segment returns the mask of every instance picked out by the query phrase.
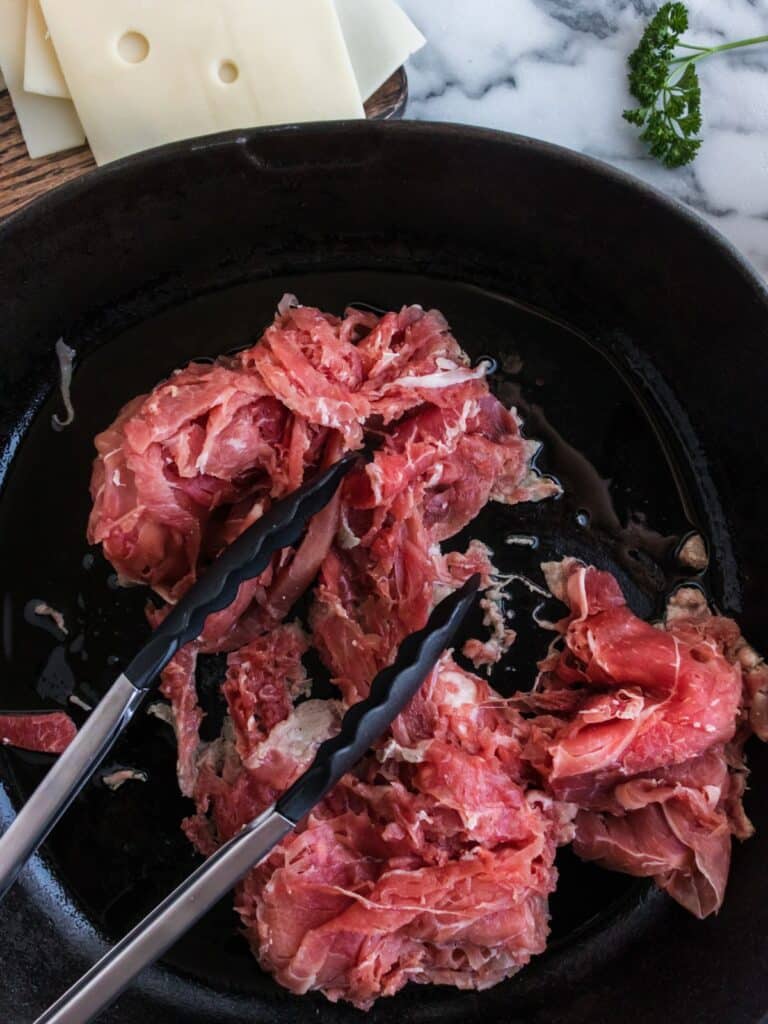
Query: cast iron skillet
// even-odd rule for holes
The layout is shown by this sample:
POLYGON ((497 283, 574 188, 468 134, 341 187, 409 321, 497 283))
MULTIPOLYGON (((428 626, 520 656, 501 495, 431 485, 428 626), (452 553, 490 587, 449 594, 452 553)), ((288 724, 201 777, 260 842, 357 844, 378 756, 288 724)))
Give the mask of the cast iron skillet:
MULTIPOLYGON (((442 308, 470 352, 498 357, 497 392, 521 408, 530 434, 546 442, 538 464, 565 483, 565 498, 537 506, 487 510, 466 534, 492 543, 500 567, 536 578, 540 560, 569 552, 614 569, 639 613, 657 616, 671 587, 691 574, 676 560, 680 541, 695 529, 710 543, 710 570, 696 579, 759 647, 768 629, 768 553, 761 509, 768 494, 767 289, 733 249, 692 214, 628 177, 573 153, 527 139, 458 127, 364 122, 240 132, 172 145, 105 168, 48 195, 0 226, 0 379, 3 489, 0 498, 0 559, 3 594, 2 708, 57 707, 73 692, 92 703, 145 633, 142 592, 114 590, 109 568, 84 542, 92 438, 128 399, 192 357, 210 356, 254 341, 285 289, 333 311, 354 300, 386 308, 413 301, 442 308), (62 335, 78 352, 74 425, 57 434, 49 418, 59 407, 54 341, 62 335), (71 631, 65 639, 29 612, 40 598, 63 610, 71 631), (537 548, 504 541, 521 535, 537 539, 537 548)), ((725 907, 717 918, 698 923, 647 884, 580 865, 563 851, 561 887, 553 900, 552 948, 514 979, 482 994, 413 986, 376 1006, 368 1020, 538 1022, 755 1022, 765 1010, 768 958, 768 758, 755 743, 748 806, 759 835, 736 851, 725 907)), ((27 1022, 188 871, 195 860, 177 825, 189 808, 176 792, 171 735, 162 721, 140 714, 111 761, 143 768, 151 778, 110 793, 97 781, 89 787, 0 909, 4 969, 0 993, 0 1020, 27 1022)), ((363 1015, 317 996, 291 997, 255 969, 227 902, 205 920, 104 1017, 111 1022, 352 1022, 363 1015)), ((547 639, 530 624, 537 596, 512 582, 520 642, 492 678, 501 691, 527 686, 547 639)), ((46 758, 7 751, 3 756, 2 817, 43 777, 46 758)), ((197 683, 215 731, 217 662, 210 661, 197 683)))

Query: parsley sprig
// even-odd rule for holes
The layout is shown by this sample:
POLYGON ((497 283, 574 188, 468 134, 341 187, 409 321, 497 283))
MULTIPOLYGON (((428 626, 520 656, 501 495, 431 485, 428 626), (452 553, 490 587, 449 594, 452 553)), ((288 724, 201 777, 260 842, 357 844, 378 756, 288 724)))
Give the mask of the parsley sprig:
POLYGON ((648 25, 638 46, 629 57, 629 89, 640 106, 623 111, 626 120, 642 129, 640 137, 648 146, 650 154, 670 168, 683 166, 694 159, 701 145, 701 91, 696 65, 702 59, 715 53, 768 42, 768 35, 731 42, 712 47, 697 46, 681 41, 681 36, 688 29, 689 20, 687 8, 682 2, 668 2, 663 4, 648 25), (679 55, 680 49, 688 52, 679 55))

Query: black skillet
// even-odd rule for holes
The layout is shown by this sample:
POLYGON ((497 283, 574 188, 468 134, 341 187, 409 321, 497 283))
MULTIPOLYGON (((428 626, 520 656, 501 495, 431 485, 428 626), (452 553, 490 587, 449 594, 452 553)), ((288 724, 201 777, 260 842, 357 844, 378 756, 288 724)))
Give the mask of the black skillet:
MULTIPOLYGON (((496 391, 522 410, 530 434, 546 441, 539 465, 566 485, 564 499, 536 506, 489 507, 457 543, 476 535, 492 545, 499 566, 537 582, 539 561, 568 552, 614 569, 638 612, 653 617, 678 581, 695 578, 759 647, 768 637, 768 553, 761 509, 767 495, 768 294, 761 280, 722 239, 693 215, 634 180, 571 152, 519 137, 450 126, 356 123, 242 132, 174 145, 111 166, 56 191, 0 226, 0 381, 3 489, 0 498, 0 560, 3 596, 2 709, 65 707, 70 692, 91 704, 145 635, 142 592, 115 590, 109 568, 84 541, 92 437, 125 401, 192 357, 208 357, 254 341, 285 290, 334 311, 355 300, 387 308, 413 301, 442 308, 470 353, 497 357, 496 391), (74 425, 56 434, 50 414, 60 410, 54 344, 61 335, 77 352, 74 425), (699 575, 678 561, 679 545, 692 530, 707 538, 711 568, 699 575), (37 599, 61 609, 71 629, 66 638, 30 610, 37 599)), ((370 1022, 487 1021, 548 1024, 759 1021, 768 1007, 768 756, 754 743, 749 808, 759 835, 736 851, 725 907, 717 918, 698 923, 647 884, 585 866, 563 851, 550 950, 512 980, 482 994, 412 986, 367 1014, 370 1022)), ((195 860, 177 825, 189 808, 176 792, 171 732, 158 719, 140 714, 112 761, 149 772, 148 783, 130 782, 113 794, 96 780, 71 808, 38 861, 1 906, 0 1022, 28 1022, 190 870, 195 860)), ((291 997, 258 971, 226 902, 200 924, 103 1019, 114 1024, 354 1022, 364 1015, 316 996, 291 997)), ((521 581, 511 581, 519 643, 492 678, 502 692, 531 685, 533 661, 547 644, 530 617, 541 598, 521 581)), ((48 762, 44 756, 7 751, 2 754, 2 817, 35 786, 48 762)), ((218 662, 212 660, 197 680, 212 732, 216 727, 218 662)))

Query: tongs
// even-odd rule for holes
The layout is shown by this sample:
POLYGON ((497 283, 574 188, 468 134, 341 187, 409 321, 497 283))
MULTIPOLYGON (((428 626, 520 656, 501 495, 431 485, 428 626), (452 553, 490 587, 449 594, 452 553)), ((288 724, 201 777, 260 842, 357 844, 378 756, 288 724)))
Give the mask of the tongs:
POLYGON ((127 725, 158 676, 181 647, 199 636, 208 616, 227 607, 233 601, 241 583, 265 571, 274 552, 293 544, 300 538, 311 517, 327 505, 333 497, 343 476, 370 452, 350 452, 288 496, 274 503, 265 515, 243 533, 220 555, 160 624, 143 647, 108 690, 66 751, 61 755, 0 840, 0 899, 14 882, 22 867, 44 840, 127 725))
MULTIPOLYGON (((337 735, 321 744, 311 765, 275 804, 245 826, 202 865, 38 1019, 38 1024, 84 1024, 112 1002, 144 967, 159 957, 251 868, 271 851, 356 763, 406 705, 453 638, 470 607, 479 584, 477 574, 437 606, 424 629, 405 638, 394 663, 375 678, 367 698, 349 708, 337 735)), ((121 673, 0 840, 0 894, 1 898, 97 767, 135 713, 160 672, 183 645, 199 637, 208 616, 230 605, 242 583, 263 573, 275 551, 297 543, 311 518, 330 502, 344 476, 365 453, 350 453, 300 488, 274 504, 260 520, 245 531, 201 576, 152 634, 148 642, 121 673)))
POLYGON ((338 735, 321 743, 312 764, 274 804, 245 826, 151 912, 40 1017, 34 1024, 85 1024, 111 1003, 143 968, 159 957, 242 877, 278 844, 362 757, 414 695, 445 649, 449 646, 473 602, 480 578, 476 575, 436 607, 424 629, 409 636, 401 644, 395 662, 375 677, 368 697, 352 706, 345 714, 338 735))

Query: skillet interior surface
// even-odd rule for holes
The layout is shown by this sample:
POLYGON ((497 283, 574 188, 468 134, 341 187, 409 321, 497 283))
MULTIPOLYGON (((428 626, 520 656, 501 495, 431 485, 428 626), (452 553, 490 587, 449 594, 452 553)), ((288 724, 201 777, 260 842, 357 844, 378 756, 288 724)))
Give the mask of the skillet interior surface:
MULTIPOLYGON (((766 627, 766 565, 754 508, 766 484, 766 458, 757 441, 765 422, 761 345, 768 307, 760 284, 702 225, 644 188, 566 152, 507 136, 448 128, 339 125, 326 130, 275 130, 172 147, 95 175, 89 188, 64 190, 0 229, 2 394, 7 440, 0 511, 0 563, 3 567, 3 709, 67 706, 70 691, 92 704, 145 635, 143 591, 115 589, 109 566, 84 541, 92 440, 124 403, 191 358, 208 357, 254 342, 284 291, 338 313, 352 300, 390 309, 411 301, 442 309, 472 356, 492 355, 499 363, 492 385, 503 400, 519 406, 529 434, 545 442, 538 465, 565 484, 564 499, 535 506, 489 507, 456 543, 477 536, 493 547, 498 567, 540 583, 539 562, 568 552, 614 570, 639 614, 657 616, 670 589, 687 576, 676 555, 687 533, 701 530, 711 549, 711 570, 698 580, 722 610, 736 615, 758 647, 766 627), (60 433, 51 430, 51 414, 59 409, 53 343, 61 334, 79 353, 73 389, 76 422, 60 433), (70 630, 66 638, 30 611, 40 599, 63 611, 70 630)), ((768 810, 759 788, 768 775, 762 751, 753 748, 751 811, 760 834, 736 854, 727 904, 718 920, 695 923, 645 884, 582 865, 563 851, 550 951, 510 982, 482 995, 413 987, 377 1006, 368 1018, 570 1021, 649 1018, 651 1006, 666 1006, 672 1019, 708 1020, 759 1020, 765 994, 739 981, 765 964, 768 924, 753 905, 764 888, 759 860, 768 847, 768 810), (706 962, 729 963, 729 989, 706 962), (642 979, 650 969, 657 979, 652 992, 642 979)), ((8 954, 20 965, 0 996, 1 1019, 28 1020, 94 957, 103 941, 116 939, 192 868, 195 860, 177 824, 189 808, 175 789, 173 740, 166 725, 141 712, 107 763, 137 766, 151 777, 111 793, 96 778, 51 837, 45 862, 38 862, 0 911, 8 954)), ((105 1021, 232 1021, 354 1020, 362 1015, 317 997, 292 998, 256 971, 226 900, 107 1014, 105 1021)), ((491 678, 501 692, 529 686, 548 639, 531 621, 541 597, 518 580, 509 585, 519 642, 491 678)), ((5 816, 44 776, 46 757, 7 751, 4 757, 5 816)), ((213 721, 217 664, 211 660, 198 682, 213 721)))

